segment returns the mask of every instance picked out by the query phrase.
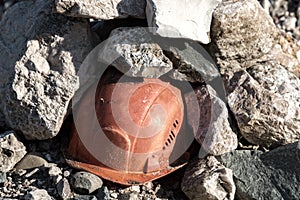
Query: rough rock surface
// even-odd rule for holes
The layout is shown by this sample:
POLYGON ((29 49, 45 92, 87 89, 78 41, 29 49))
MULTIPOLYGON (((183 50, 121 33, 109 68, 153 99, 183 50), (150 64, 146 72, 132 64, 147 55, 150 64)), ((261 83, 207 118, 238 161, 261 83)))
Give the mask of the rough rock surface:
POLYGON ((147 0, 146 14, 149 27, 157 27, 154 32, 158 33, 160 35, 165 37, 186 38, 194 40, 199 41, 206 44, 210 41, 209 35, 212 15, 212 13, 215 8, 221 1, 219 0, 210 0, 212 1, 200 0, 178 1, 166 0, 162 1, 158 0, 147 0))
POLYGON ((211 31, 212 39, 211 52, 215 57, 220 68, 220 71, 226 78, 231 76, 237 70, 242 68, 244 69, 256 62, 271 60, 275 60, 292 72, 299 76, 300 74, 299 62, 296 57, 297 51, 293 50, 292 46, 296 46, 293 43, 283 36, 280 33, 269 14, 263 9, 257 0, 228 0, 230 1, 225 1, 217 7, 213 14, 212 33, 211 31))
POLYGON ((219 72, 213 60, 207 52, 201 45, 194 42, 190 42, 186 40, 180 40, 176 39, 169 42, 175 46, 171 46, 166 50, 164 51, 165 55, 172 61, 174 70, 170 71, 170 77, 174 79, 179 80, 193 82, 208 82, 219 76, 219 72))
POLYGON ((189 163, 183 178, 181 186, 185 194, 192 200, 205 200, 209 199, 222 200, 233 200, 234 198, 236 188, 233 179, 233 175, 231 170, 223 166, 216 158, 212 156, 208 156, 207 158, 203 159, 196 159, 189 163))
POLYGON ((200 137, 196 139, 201 143, 201 147, 199 155, 200 157, 204 157, 206 153, 213 155, 220 155, 232 151, 236 149, 238 145, 238 140, 236 135, 231 128, 229 121, 228 111, 225 103, 216 95, 214 90, 210 86, 208 88, 210 92, 211 104, 211 116, 208 128, 204 129, 200 128, 199 132, 200 137))
POLYGON ((235 73, 229 84, 230 86, 228 90, 228 103, 238 123, 241 134, 250 142, 264 146, 276 145, 280 145, 294 142, 300 139, 300 80, 293 74, 289 72, 280 65, 269 62, 269 63, 256 64, 244 71, 243 70, 235 73))
POLYGON ((295 49, 288 39, 282 36, 270 17, 256 0, 235 1, 231 0, 224 2, 218 6, 213 15, 214 19, 212 25, 212 35, 213 39, 210 49, 216 60, 221 72, 225 80, 229 106, 237 120, 241 133, 249 142, 265 146, 285 144, 299 140, 299 79, 291 73, 300 76, 300 67, 295 55, 295 49))
POLYGON ((23 1, 18 3, 7 9, 5 14, 0 22, 0 54, 2 55, 0 59, 0 93, 1 97, 0 104, 0 109, 5 116, 5 120, 7 125, 15 130, 21 131, 27 139, 45 139, 53 137, 57 134, 60 129, 64 119, 70 99, 71 99, 78 85, 77 81, 76 72, 84 58, 92 47, 87 22, 75 19, 70 19, 59 14, 53 14, 51 1, 36 0, 38 1, 23 1))
POLYGON ((133 17, 138 18, 145 18, 145 14, 146 0, 104 0, 98 1, 100 0, 55 0, 55 4, 56 10, 59 13, 66 14, 64 15, 75 17, 79 17, 99 19, 108 20, 108 19, 121 18, 133 17))
POLYGON ((300 199, 299 186, 300 177, 299 168, 299 158, 300 142, 290 144, 278 148, 266 153, 262 153, 261 151, 239 150, 219 156, 222 163, 233 171, 235 183, 237 188, 236 193, 237 198, 246 200, 255 199, 264 199, 268 200, 279 199, 300 199))
POLYGON ((170 60, 164 55, 162 50, 158 44, 152 39, 148 29, 144 28, 118 28, 113 30, 102 55, 102 59, 106 61, 109 64, 111 64, 127 75, 135 77, 157 78, 166 73, 172 69, 172 64, 170 60))
POLYGON ((18 140, 15 133, 11 131, 8 131, 0 135, 0 171, 3 172, 7 172, 11 170, 15 165, 17 163, 25 156, 26 152, 26 148, 23 143, 18 140))
POLYGON ((74 181, 73 182, 73 186, 74 190, 81 194, 89 194, 102 187, 103 183, 101 179, 97 176, 88 172, 77 172, 73 177, 74 181))
POLYGON ((213 14, 213 21, 211 30, 212 40, 213 55, 217 58, 217 62, 220 68, 221 75, 231 75, 236 69, 240 69, 240 63, 259 58, 270 51, 275 44, 279 35, 279 31, 274 24, 271 17, 264 11, 257 0, 237 0, 239 1, 229 0, 221 3, 215 10, 213 14))
POLYGON ((220 155, 231 151, 236 149, 238 144, 237 136, 232 130, 230 124, 228 120, 228 111, 225 103, 219 98, 214 90, 209 86, 202 86, 197 88, 192 92, 186 94, 185 99, 187 106, 187 114, 188 124, 192 127, 196 140, 201 144, 201 148, 199 154, 201 158, 205 157, 207 154, 212 155, 220 155), (196 95, 196 98, 193 97, 196 95))
POLYGON ((265 165, 270 167, 274 169, 275 170, 282 170, 288 173, 296 174, 299 179, 300 175, 300 170, 299 166, 300 162, 300 143, 299 141, 294 143, 281 146, 271 151, 265 153, 261 155, 261 159, 265 165))

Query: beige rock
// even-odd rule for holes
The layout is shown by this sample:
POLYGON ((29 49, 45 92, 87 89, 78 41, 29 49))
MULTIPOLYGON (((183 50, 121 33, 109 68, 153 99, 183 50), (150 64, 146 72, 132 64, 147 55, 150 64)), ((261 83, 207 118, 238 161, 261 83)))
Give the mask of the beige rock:
POLYGON ((56 11, 65 15, 75 17, 91 18, 98 19, 109 20, 107 19, 122 18, 132 17, 139 18, 145 18, 145 13, 146 1, 144 0, 100 0, 102 1, 96 0, 55 0, 56 11))
POLYGON ((196 139, 201 143, 201 147, 199 155, 201 157, 203 157, 207 154, 217 156, 232 151, 236 149, 238 145, 238 141, 237 136, 232 130, 230 124, 228 120, 229 119, 228 112, 226 105, 215 93, 211 87, 208 88, 210 92, 211 104, 211 119, 210 117, 209 125, 207 129, 201 129, 200 127, 201 137, 196 139))
POLYGON ((228 103, 237 121, 241 133, 246 139, 252 143, 264 146, 276 145, 280 145, 294 142, 300 139, 300 80, 293 74, 280 65, 269 62, 254 65, 246 70, 243 70, 235 73, 232 79, 230 79, 228 91, 228 103))
POLYGON ((234 198, 236 188, 233 179, 233 175, 232 170, 225 167, 219 162, 218 162, 216 158, 212 156, 209 156, 204 159, 196 159, 189 163, 185 172, 182 182, 181 187, 183 192, 192 200, 205 200, 209 199, 220 200, 233 200, 234 198))
POLYGON ((228 1, 223 1, 215 10, 213 14, 213 21, 211 29, 212 41, 211 50, 219 65, 221 74, 229 76, 237 70, 244 66, 240 63, 260 58, 271 50, 277 42, 280 33, 274 24, 271 17, 267 14, 257 0, 230 0, 228 1))
POLYGON ((29 153, 17 164, 15 168, 18 170, 23 169, 21 170, 26 170, 36 168, 43 166, 45 166, 47 163, 48 162, 39 155, 34 153, 29 153))

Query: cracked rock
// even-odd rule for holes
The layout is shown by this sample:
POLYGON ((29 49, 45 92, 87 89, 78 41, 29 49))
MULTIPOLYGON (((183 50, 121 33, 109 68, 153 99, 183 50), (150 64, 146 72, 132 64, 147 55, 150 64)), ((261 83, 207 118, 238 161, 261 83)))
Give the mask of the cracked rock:
POLYGON ((249 67, 246 71, 244 70, 235 73, 232 79, 230 79, 228 91, 228 103, 237 121, 241 134, 251 143, 264 146, 281 145, 294 142, 300 139, 300 80, 293 74, 278 64, 270 63, 263 63, 249 67))
POLYGON ((52 1, 36 0, 38 1, 23 1, 15 4, 7 10, 0 23, 0 54, 2 55, 0 59, 0 93, 1 97, 0 104, 0 110, 4 114, 6 125, 14 129, 22 132, 27 139, 36 139, 40 140, 47 139, 55 137, 60 129, 67 111, 68 105, 78 86, 78 80, 76 73, 85 57, 92 48, 92 40, 88 29, 88 25, 87 21, 75 19, 71 19, 61 15, 52 13, 52 1))

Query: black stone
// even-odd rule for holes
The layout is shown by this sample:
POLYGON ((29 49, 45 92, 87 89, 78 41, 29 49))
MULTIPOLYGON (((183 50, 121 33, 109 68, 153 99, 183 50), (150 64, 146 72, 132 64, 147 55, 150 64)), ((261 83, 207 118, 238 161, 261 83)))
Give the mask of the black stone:
POLYGON ((235 183, 237 188, 236 194, 236 198, 245 200, 256 199, 272 200, 285 199, 300 199, 300 168, 300 142, 289 144, 275 149, 266 153, 260 151, 240 150, 225 154, 219 157, 220 161, 227 167, 233 170, 235 183))

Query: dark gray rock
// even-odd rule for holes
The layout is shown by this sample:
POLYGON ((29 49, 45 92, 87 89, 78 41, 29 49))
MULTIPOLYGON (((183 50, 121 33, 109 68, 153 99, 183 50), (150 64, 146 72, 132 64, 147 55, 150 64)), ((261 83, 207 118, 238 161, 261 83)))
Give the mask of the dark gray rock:
POLYGON ((73 175, 73 185, 72 183, 73 188, 77 193, 82 194, 90 194, 98 189, 102 187, 103 183, 101 179, 97 176, 88 172, 78 172, 73 175))
POLYGON ((57 185, 56 188, 59 195, 62 199, 66 199, 71 196, 72 193, 70 185, 67 179, 65 178, 64 178, 60 180, 57 185))
POLYGON ((0 168, 0 172, 7 172, 11 170, 26 154, 26 148, 22 142, 20 142, 13 131, 8 131, 0 135, 0 164, 1 162, 0 168))
POLYGON ((169 47, 165 52, 165 54, 172 61, 174 70, 170 73, 170 77, 171 77, 177 80, 182 80, 192 82, 207 82, 211 81, 220 75, 218 70, 214 62, 210 56, 202 46, 194 42, 194 43, 177 39, 173 41, 174 46, 169 47))
POLYGON ((0 23, 0 89, 0 111, 5 117, 6 125, 14 129, 22 132, 27 139, 37 139, 41 140, 51 138, 56 136, 61 127, 68 108, 69 102, 73 96, 78 86, 78 80, 76 73, 85 57, 92 48, 92 41, 88 23, 86 20, 71 19, 59 14, 53 14, 53 1, 36 0, 38 1, 22 1, 15 4, 7 10, 0 23))
POLYGON ((92 195, 75 195, 74 197, 69 200, 98 200, 96 196, 92 195))
POLYGON ((247 200, 254 199, 274 200, 281 199, 300 199, 300 190, 299 185, 300 179, 299 166, 300 162, 299 155, 300 144, 299 142, 290 144, 278 148, 266 153, 259 151, 239 150, 219 156, 221 161, 228 168, 232 169, 237 189, 236 194, 238 198, 247 200))
POLYGON ((265 153, 261 156, 261 158, 264 164, 275 169, 279 169, 284 171, 287 172, 300 175, 300 143, 299 141, 294 143, 279 147, 269 152, 265 153))
POLYGON ((96 195, 98 199, 109 200, 110 198, 110 193, 107 187, 108 186, 103 186, 105 187, 100 188, 97 193, 97 195, 96 195))

